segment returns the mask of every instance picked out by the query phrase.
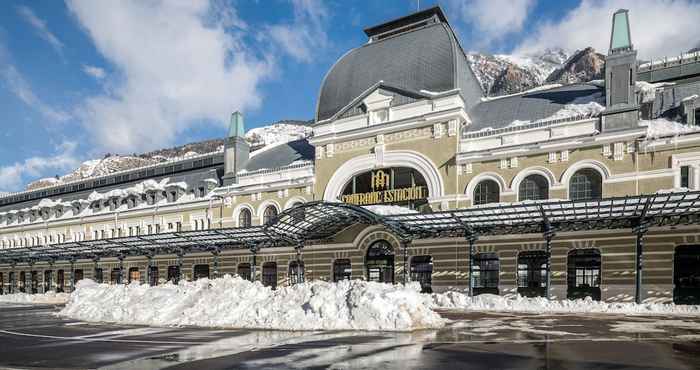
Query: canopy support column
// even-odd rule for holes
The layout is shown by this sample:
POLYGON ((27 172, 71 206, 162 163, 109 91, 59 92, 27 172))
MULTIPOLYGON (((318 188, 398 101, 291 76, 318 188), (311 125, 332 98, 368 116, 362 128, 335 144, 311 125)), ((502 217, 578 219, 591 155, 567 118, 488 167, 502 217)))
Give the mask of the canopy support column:
POLYGON ((539 209, 542 219, 542 228, 543 236, 545 240, 545 251, 547 256, 546 263, 546 286, 545 297, 550 300, 551 296, 551 278, 552 274, 551 271, 552 249, 552 239, 556 234, 543 208, 540 204, 539 209))
POLYGON ((251 278, 251 281, 254 282, 257 280, 256 276, 257 258, 257 254, 258 248, 255 244, 249 248, 252 254, 251 278))
MULTIPOLYGON (((35 294, 38 293, 38 281, 37 282, 37 286, 35 287, 33 276, 34 271, 33 270, 34 262, 35 261, 32 260, 28 261, 29 270, 28 272, 29 284, 27 285, 28 289, 31 294, 35 294)), ((38 276, 37 275, 37 280, 38 280, 38 276)))
POLYGON ((295 284, 299 283, 303 283, 305 280, 304 275, 303 277, 301 268, 302 258, 302 251, 304 247, 304 245, 300 243, 295 247, 296 255, 296 276, 297 280, 295 284))
POLYGON ((178 266, 177 274, 175 278, 175 284, 177 284, 180 282, 182 275, 183 257, 184 253, 182 249, 179 249, 177 253, 177 268, 178 266))
POLYGON ((119 275, 118 282, 119 284, 123 284, 125 280, 124 279, 124 266, 123 262, 125 257, 124 255, 120 255, 118 256, 119 264, 119 275))
POLYGON ((213 257, 213 262, 214 266, 213 271, 213 278, 219 278, 219 274, 220 256, 220 250, 217 248, 212 251, 213 257))
POLYGON ((408 252, 411 242, 410 240, 403 240, 401 244, 402 244, 403 250, 403 282, 404 284, 408 284, 410 280, 410 276, 408 273, 408 262, 409 254, 408 252))
POLYGON ((146 279, 146 284, 151 285, 151 279, 153 260, 153 255, 151 254, 149 254, 145 257, 147 257, 146 279))
MULTIPOLYGON (((93 260, 94 265, 93 268, 93 277, 95 282, 102 283, 103 281, 98 282, 97 279, 97 273, 99 268, 99 264, 100 257, 94 257, 93 260)), ((103 273, 102 279, 104 279, 104 275, 103 273)))
POLYGON ((71 292, 75 291, 75 285, 76 281, 75 280, 75 276, 74 271, 75 271, 74 267, 75 263, 75 258, 71 258, 69 262, 70 262, 71 283, 71 292))
MULTIPOLYGON (((50 271, 50 280, 48 286, 48 291, 49 291, 53 290, 54 281, 54 263, 56 262, 52 259, 51 258, 48 262, 50 271)), ((43 277, 46 278, 46 276, 43 277)), ((45 285, 46 287, 46 282, 45 285)))
POLYGON ((642 284, 643 270, 643 257, 644 237, 648 229, 646 223, 640 220, 638 220, 634 229, 636 235, 635 262, 635 301, 637 304, 641 304, 643 300, 642 284))

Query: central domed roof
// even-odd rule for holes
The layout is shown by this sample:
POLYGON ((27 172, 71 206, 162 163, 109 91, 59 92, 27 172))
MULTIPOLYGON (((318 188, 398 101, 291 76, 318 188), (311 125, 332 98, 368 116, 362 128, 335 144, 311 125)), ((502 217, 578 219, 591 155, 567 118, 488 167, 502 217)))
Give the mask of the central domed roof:
POLYGON ((316 122, 329 119, 367 90, 381 81, 386 84, 411 91, 419 92, 424 89, 435 93, 459 88, 469 108, 477 103, 482 95, 481 89, 451 28, 444 20, 444 16, 439 8, 433 8, 422 12, 374 27, 367 31, 371 38, 369 43, 350 51, 340 58, 327 74, 322 84, 317 105, 316 122), (368 32, 381 28, 385 38, 368 32), (411 23, 407 25, 405 19, 410 19, 411 23), (419 14, 424 17, 416 19, 419 14))

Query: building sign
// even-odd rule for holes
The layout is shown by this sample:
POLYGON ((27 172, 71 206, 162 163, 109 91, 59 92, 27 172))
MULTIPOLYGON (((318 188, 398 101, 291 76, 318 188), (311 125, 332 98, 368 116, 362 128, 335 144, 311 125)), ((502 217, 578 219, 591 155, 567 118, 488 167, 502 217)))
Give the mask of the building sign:
POLYGON ((392 175, 395 171, 387 170, 377 170, 372 172, 369 178, 370 191, 360 192, 346 192, 341 197, 341 202, 357 205, 367 205, 387 203, 402 203, 411 202, 424 199, 428 197, 427 187, 423 184, 418 184, 414 181, 404 182, 392 181, 392 175))

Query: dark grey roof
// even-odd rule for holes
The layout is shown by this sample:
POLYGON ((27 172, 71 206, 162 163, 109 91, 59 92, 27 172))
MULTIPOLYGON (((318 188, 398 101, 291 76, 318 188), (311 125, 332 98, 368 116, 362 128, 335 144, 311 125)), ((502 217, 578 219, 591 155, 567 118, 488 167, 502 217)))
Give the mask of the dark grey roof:
POLYGON ((691 83, 682 84, 664 87, 662 91, 657 91, 652 107, 651 114, 652 118, 665 117, 671 119, 679 119, 682 114, 680 107, 683 99, 693 95, 700 95, 700 82, 695 82, 691 83))
POLYGON ((482 94, 479 84, 470 68, 465 55, 447 22, 429 24, 430 25, 366 44, 350 51, 338 60, 325 77, 321 87, 317 107, 316 121, 330 118, 368 89, 381 81, 398 88, 414 91, 427 90, 437 92, 459 88, 469 108, 478 102, 482 94))
POLYGON ((314 160, 315 154, 315 148, 306 139, 302 139, 275 146, 251 157, 245 167, 246 171, 250 172, 262 169, 273 169, 283 167, 300 160, 314 160))
POLYGON ((467 127, 468 131, 477 131, 489 127, 496 129, 507 126, 516 120, 525 121, 534 121, 546 118, 554 114, 568 104, 585 104, 591 102, 596 102, 605 106, 604 88, 587 84, 574 84, 546 90, 542 90, 479 102, 468 112, 473 123, 467 127))

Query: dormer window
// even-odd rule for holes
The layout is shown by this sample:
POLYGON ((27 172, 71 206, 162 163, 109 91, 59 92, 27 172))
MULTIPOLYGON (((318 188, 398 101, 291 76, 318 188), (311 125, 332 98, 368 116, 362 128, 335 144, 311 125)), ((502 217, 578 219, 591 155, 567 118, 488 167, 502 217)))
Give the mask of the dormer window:
POLYGON ((384 108, 376 110, 375 110, 371 112, 371 124, 378 124, 383 123, 389 121, 389 108, 384 108))

